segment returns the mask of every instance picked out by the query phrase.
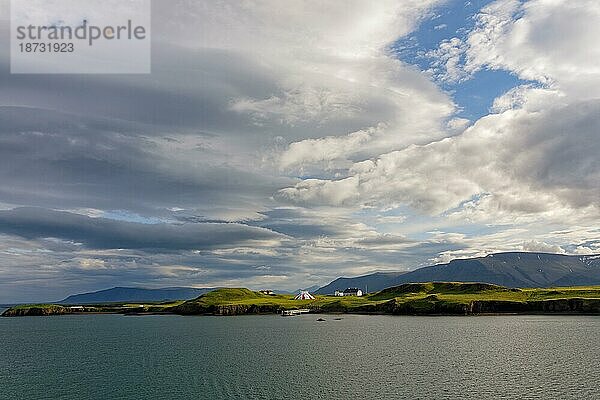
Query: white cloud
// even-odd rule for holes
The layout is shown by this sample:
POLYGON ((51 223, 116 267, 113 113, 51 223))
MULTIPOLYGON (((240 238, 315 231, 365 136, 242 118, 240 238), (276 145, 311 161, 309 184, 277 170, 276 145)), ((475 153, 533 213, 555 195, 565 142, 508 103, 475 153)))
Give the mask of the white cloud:
POLYGON ((498 0, 484 7, 475 17, 476 25, 464 38, 453 38, 442 42, 438 48, 428 54, 434 61, 434 68, 441 68, 440 79, 453 81, 464 79, 482 69, 501 69, 513 72, 522 79, 536 81, 579 97, 579 99, 593 98, 600 88, 600 67, 597 61, 600 57, 600 50, 596 44, 600 29, 598 22, 600 18, 600 3, 594 0, 569 1, 565 0, 546 1, 542 0, 532 0, 524 2, 516 0, 498 0))
POLYGON ((333 88, 329 88, 325 86, 315 87, 301 86, 289 89, 284 89, 281 95, 273 95, 265 99, 239 98, 232 100, 231 109, 237 112, 250 114, 255 120, 259 124, 274 117, 276 121, 293 126, 301 122, 319 122, 353 117, 361 111, 358 104, 360 100, 358 96, 350 91, 337 91, 333 88))
POLYGON ((360 1, 330 1, 326 3, 314 0, 302 1, 294 0, 286 2, 284 8, 278 1, 244 2, 233 5, 226 1, 201 1, 181 0, 176 2, 163 3, 157 2, 153 11, 170 25, 161 34, 170 40, 177 39, 187 46, 238 49, 244 48, 251 52, 264 53, 289 53, 295 59, 319 49, 325 54, 353 57, 372 54, 397 38, 410 32, 436 1, 411 0, 399 2, 391 0, 383 0, 371 5, 360 1), (288 47, 280 46, 284 41, 288 47))
POLYGON ((55 77, 4 77, 0 101, 27 107, 0 109, 3 158, 17 169, 2 170, 1 200, 12 209, 25 202, 97 217, 113 209, 190 224, 200 221, 245 221, 252 232, 265 228, 283 235, 281 240, 171 253, 144 250, 86 249, 68 241, 30 240, 2 236, 0 293, 16 293, 17 281, 33 299, 40 284, 64 288, 92 289, 121 282, 132 284, 280 285, 289 289, 324 282, 339 275, 412 268, 435 261, 526 248, 586 254, 600 251, 599 210, 600 57, 594 39, 600 35, 599 5, 592 1, 499 1, 491 4, 478 15, 474 29, 463 37, 450 39, 429 55, 435 57, 434 79, 460 83, 481 69, 502 69, 534 83, 518 86, 494 100, 490 114, 474 122, 458 117, 450 96, 430 81, 430 75, 394 58, 387 46, 410 33, 437 1, 338 1, 242 2, 181 0, 154 3, 155 66, 150 77, 55 77), (298 203, 298 207, 281 207, 283 202, 298 203), (83 194, 79 182, 87 182, 83 194))
POLYGON ((294 188, 286 188, 279 191, 280 197, 300 204, 311 205, 330 205, 337 206, 346 205, 351 206, 357 203, 361 197, 358 191, 360 182, 358 175, 340 180, 333 181, 314 179, 306 179, 300 182, 294 188))
MULTIPOLYGON (((288 148, 280 157, 280 166, 283 168, 288 168, 299 165, 319 163, 320 162, 329 162, 339 159, 343 159, 356 153, 377 135, 382 135, 385 128, 383 124, 375 128, 371 128, 364 130, 353 132, 345 136, 337 137, 332 136, 316 139, 309 139, 290 144, 288 148)), ((330 168, 328 163, 323 167, 330 168)))
MULTIPOLYGON (((551 1, 534 0, 523 3, 512 0, 503 0, 495 2, 483 9, 479 15, 476 29, 469 34, 466 69, 472 71, 484 67, 514 71, 522 78, 549 84, 556 84, 566 91, 572 86, 583 89, 581 82, 576 82, 583 77, 593 77, 597 80, 600 69, 597 61, 600 57, 600 51, 596 45, 597 39, 600 29, 598 22, 600 18, 600 3, 594 0, 570 1, 563 0, 551 1)), ((577 94, 584 94, 578 89, 577 94)))
POLYGON ((457 82, 467 78, 470 75, 465 71, 464 64, 464 56, 466 49, 465 43, 459 38, 454 37, 442 41, 437 48, 426 53, 427 57, 431 58, 434 60, 432 64, 432 71, 438 80, 450 82, 457 82))
POLYGON ((428 213, 435 214, 450 211, 464 203, 463 214, 471 210, 471 217, 477 217, 476 212, 484 209, 488 219, 505 212, 508 217, 523 214, 559 214, 564 211, 599 207, 600 185, 598 154, 598 142, 594 139, 600 126, 600 104, 592 102, 571 106, 554 108, 549 106, 545 111, 510 110, 481 119, 461 135, 424 146, 412 146, 404 150, 381 155, 376 160, 357 163, 351 168, 351 176, 340 180, 311 180, 302 182, 280 192, 284 197, 302 203, 311 202, 337 204, 378 204, 384 206, 398 201, 428 213))
POLYGON ((532 252, 536 252, 557 253, 562 254, 566 253, 564 249, 557 245, 553 245, 543 242, 534 240, 523 243, 522 247, 524 251, 532 252))
POLYGON ((478 16, 475 29, 469 33, 464 43, 458 39, 446 43, 452 50, 444 60, 449 79, 459 79, 481 68, 506 69, 525 79, 532 79, 545 84, 546 88, 527 85, 516 87, 494 101, 493 114, 483 117, 460 135, 423 145, 414 145, 353 164, 347 177, 305 181, 279 192, 284 198, 304 204, 314 202, 319 203, 387 206, 397 201, 429 214, 443 213, 456 220, 508 222, 540 220, 569 222, 598 216, 600 208, 600 162, 597 156, 600 150, 597 134, 600 129, 600 96, 599 54, 590 40, 600 28, 600 5, 596 2, 532 1, 522 4, 517 1, 497 1, 484 8, 478 16), (458 57, 467 57, 462 66, 458 57))
MULTIPOLYGON (((178 27, 167 25, 154 35, 179 44, 195 48, 208 48, 229 54, 238 54, 257 61, 268 74, 259 76, 269 82, 253 93, 235 95, 229 98, 229 109, 241 117, 247 116, 252 123, 263 130, 262 137, 245 145, 256 147, 275 131, 285 144, 293 143, 280 162, 286 169, 322 161, 324 153, 332 153, 326 148, 341 142, 342 146, 334 150, 335 155, 325 156, 327 161, 343 161, 354 155, 373 156, 387 150, 403 148, 412 143, 426 143, 444 136, 445 125, 455 108, 450 98, 417 69, 394 58, 388 51, 388 45, 412 31, 437 1, 382 1, 372 5, 359 1, 291 1, 281 8, 277 2, 243 3, 234 8, 225 2, 177 2, 153 11, 168 23, 177 20, 178 27), (358 140, 359 133, 377 129, 378 133, 358 140), (306 149, 316 149, 318 155, 306 155, 306 149)), ((216 79, 223 79, 231 86, 231 76, 224 77, 217 75, 216 79)))

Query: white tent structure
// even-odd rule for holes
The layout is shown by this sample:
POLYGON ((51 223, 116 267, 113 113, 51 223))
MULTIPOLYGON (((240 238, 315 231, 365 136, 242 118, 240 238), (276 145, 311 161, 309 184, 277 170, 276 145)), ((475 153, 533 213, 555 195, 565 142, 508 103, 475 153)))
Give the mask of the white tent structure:
POLYGON ((300 293, 296 295, 294 299, 297 300, 314 300, 315 298, 314 296, 307 291, 301 291, 300 293))

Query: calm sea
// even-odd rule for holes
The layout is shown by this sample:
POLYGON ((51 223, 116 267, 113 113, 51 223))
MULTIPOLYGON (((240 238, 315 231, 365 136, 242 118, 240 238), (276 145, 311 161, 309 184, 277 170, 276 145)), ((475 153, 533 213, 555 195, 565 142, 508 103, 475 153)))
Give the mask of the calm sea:
POLYGON ((359 399, 600 399, 600 317, 542 316, 425 317, 374 316, 321 316, 327 321, 318 323, 314 314, 295 317, 263 316, 211 317, 87 315, 77 316, 0 318, 0 399, 359 399))

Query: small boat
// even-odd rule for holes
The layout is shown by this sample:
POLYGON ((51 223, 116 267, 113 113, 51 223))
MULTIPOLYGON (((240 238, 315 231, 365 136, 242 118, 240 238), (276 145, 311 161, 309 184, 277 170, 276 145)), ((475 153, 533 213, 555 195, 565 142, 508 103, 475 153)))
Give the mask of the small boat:
POLYGON ((311 311, 308 309, 294 309, 292 310, 283 310, 281 314, 281 316, 297 316, 301 314, 308 313, 311 311))

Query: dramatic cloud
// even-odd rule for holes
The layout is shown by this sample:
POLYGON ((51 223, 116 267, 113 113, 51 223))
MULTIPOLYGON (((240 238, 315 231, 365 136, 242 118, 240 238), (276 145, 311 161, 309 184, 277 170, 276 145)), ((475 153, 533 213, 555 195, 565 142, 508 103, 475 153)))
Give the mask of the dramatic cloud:
POLYGON ((242 244, 259 246, 275 244, 284 237, 266 229, 238 224, 195 223, 179 224, 145 224, 112 220, 104 218, 96 218, 64 212, 50 211, 33 208, 18 208, 10 211, 0 211, 0 232, 19 236, 30 239, 53 238, 82 243, 90 248, 119 249, 197 250, 221 247, 229 247, 242 244))
MULTIPOLYGON (((460 135, 424 145, 416 145, 353 164, 347 170, 347 175, 338 179, 311 179, 280 191, 280 196, 300 204, 379 205, 384 207, 401 203, 430 214, 449 213, 486 219, 540 214, 544 216, 561 215, 568 220, 578 213, 582 216, 597 217, 600 206, 600 165, 597 155, 599 150, 597 136, 600 126, 598 92, 595 85, 600 82, 599 70, 588 61, 600 59, 590 52, 590 34, 572 27, 579 15, 592 26, 596 26, 600 16, 596 2, 569 4, 564 11, 575 17, 567 22, 555 17, 562 2, 545 3, 532 1, 524 5, 514 1, 499 1, 485 8, 477 17, 478 22, 459 52, 466 52, 465 75, 483 67, 507 69, 526 78, 549 86, 544 89, 528 86, 516 88, 494 102, 494 114, 484 117, 460 135), (554 48, 553 35, 542 34, 550 29, 561 34, 560 43, 554 48), (586 95, 580 94, 580 84, 574 82, 586 82, 586 95), (583 54, 587 61, 576 62, 583 54)), ((459 66, 454 62, 448 73, 451 78, 462 74, 455 71, 459 66)), ((338 151, 345 148, 336 143, 338 151)))
POLYGON ((174 207, 211 218, 232 219, 252 218, 276 189, 289 179, 275 177, 263 174, 222 161, 223 155, 205 143, 210 141, 210 135, 181 135, 165 133, 159 137, 156 129, 123 121, 84 117, 79 115, 26 107, 0 107, 0 177, 3 183, 0 189, 0 194, 5 202, 14 204, 64 208, 94 208, 104 210, 128 210, 148 215, 161 215, 174 214, 168 210, 174 207))
MULTIPOLYGON (((10 75, 6 50, 0 54, 0 302, 57 299, 77 291, 98 289, 123 284, 155 287, 180 285, 294 288, 326 283, 340 275, 352 275, 379 270, 399 270, 502 250, 535 250, 585 254, 600 252, 600 170, 598 133, 600 129, 600 53, 595 42, 600 33, 600 5, 594 1, 494 1, 475 13, 458 31, 438 13, 439 1, 336 1, 242 2, 177 0, 153 2, 153 72, 149 75, 10 75), (396 46, 400 38, 418 42, 419 37, 440 37, 432 47, 419 49, 420 59, 399 58, 396 46), (479 74, 503 72, 515 83, 500 96, 477 85, 479 74), (489 112, 481 118, 466 119, 460 99, 488 96, 489 112), (420 23, 435 17, 431 32, 420 32, 420 23)), ((0 0, 0 33, 8 32, 7 1, 0 0)))
POLYGON ((492 3, 478 15, 476 28, 470 33, 466 42, 466 70, 472 72, 484 67, 509 70, 526 79, 557 86, 566 90, 574 86, 578 89, 578 95, 583 95, 583 89, 592 86, 589 97, 595 97, 598 92, 598 77, 600 70, 597 61, 600 57, 600 51, 595 44, 599 32, 600 4, 593 0, 585 0, 574 2, 563 0, 550 2, 539 0, 528 1, 524 3, 514 0, 505 0, 492 3), (592 82, 581 83, 582 78, 592 79, 592 82))
POLYGON ((429 213, 438 214, 459 207, 462 203, 475 200, 480 204, 493 200, 491 211, 533 214, 554 210, 600 208, 600 164, 596 155, 600 149, 595 139, 600 128, 600 101, 590 101, 573 105, 554 107, 549 103, 544 110, 512 109, 480 120, 460 136, 423 146, 414 146, 405 150, 385 154, 373 161, 369 160, 354 164, 349 171, 350 176, 339 180, 306 180, 292 188, 281 190, 281 196, 303 204, 358 204, 363 205, 376 204, 387 206, 400 202, 429 213))

